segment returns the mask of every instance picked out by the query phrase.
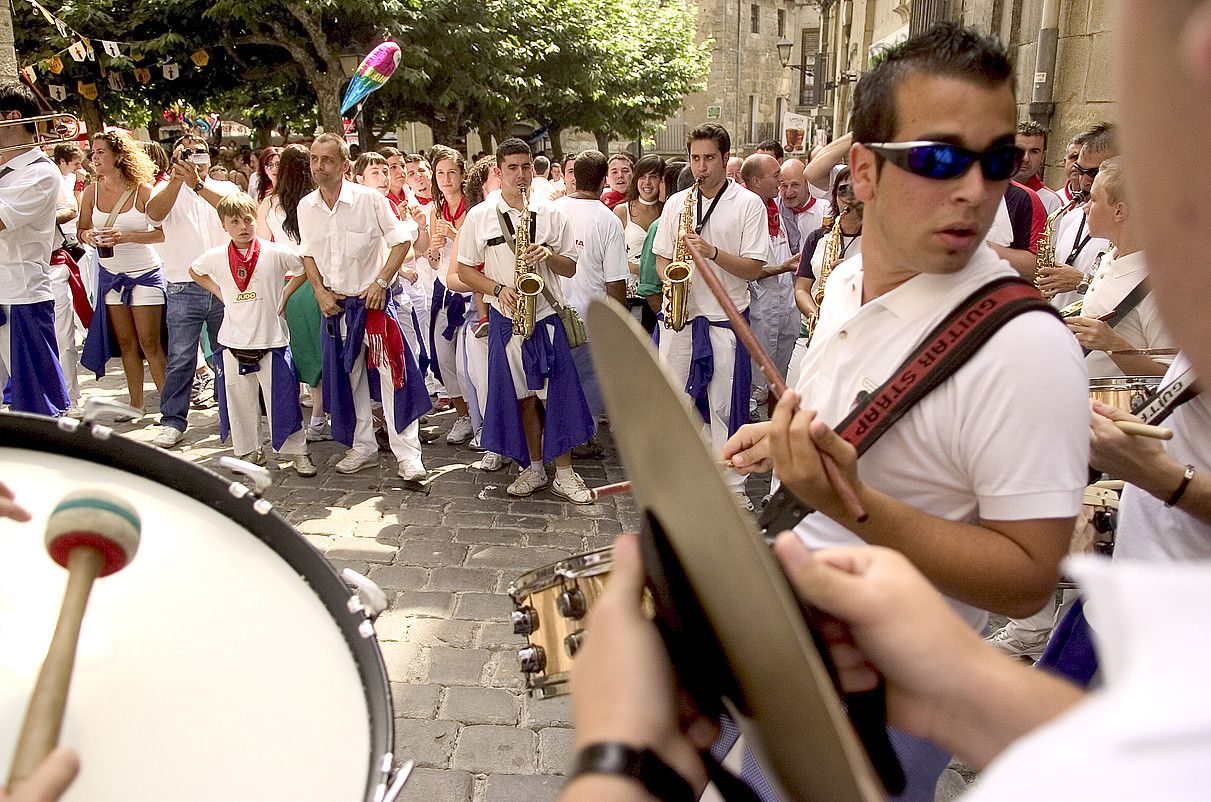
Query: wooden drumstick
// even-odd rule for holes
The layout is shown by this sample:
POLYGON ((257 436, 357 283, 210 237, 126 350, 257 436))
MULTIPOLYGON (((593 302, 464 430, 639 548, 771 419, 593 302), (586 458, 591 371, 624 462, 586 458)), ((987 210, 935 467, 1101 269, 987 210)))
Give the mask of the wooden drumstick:
POLYGON ((58 742, 71 679, 82 620, 93 582, 99 576, 106 576, 126 566, 136 553, 140 537, 140 520, 134 509, 122 499, 104 492, 90 490, 68 493, 48 518, 45 540, 50 557, 68 570, 69 576, 55 631, 33 691, 13 756, 7 782, 9 791, 30 776, 58 742))
MULTIPOLYGON (((785 381, 746 321, 713 271, 707 267, 704 259, 692 244, 687 243, 687 247, 696 265, 696 274, 703 278, 730 321, 735 334, 749 352, 769 384, 771 394, 778 398, 788 389, 785 381)), ((833 458, 824 452, 819 452, 824 471, 829 482, 849 513, 859 522, 865 521, 868 516, 856 493, 833 458)))
MULTIPOLYGON (((593 500, 610 496, 615 495, 630 493, 632 489, 632 485, 630 481, 623 481, 594 488, 592 491, 593 500)), ((724 460, 719 463, 719 467, 726 469, 730 469, 734 467, 730 461, 724 460)))
POLYGON ((1173 431, 1167 428, 1129 421, 1116 421, 1115 424, 1118 429, 1129 435, 1162 440, 1171 440, 1173 437, 1173 431))

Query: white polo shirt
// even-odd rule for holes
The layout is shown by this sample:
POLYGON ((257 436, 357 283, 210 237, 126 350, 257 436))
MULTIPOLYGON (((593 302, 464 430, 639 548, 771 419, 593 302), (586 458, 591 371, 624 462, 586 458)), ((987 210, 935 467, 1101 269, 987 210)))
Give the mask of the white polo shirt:
MULTIPOLYGON (((1142 250, 1119 258, 1112 248, 1102 261, 1086 295, 1081 316, 1095 318, 1110 313, 1147 275, 1146 259, 1142 250)), ((1127 340, 1135 349, 1171 348, 1176 344, 1165 328, 1151 291, 1122 319, 1113 323, 1114 332, 1127 340)), ((1123 373, 1108 355, 1100 351, 1092 351, 1085 357, 1090 377, 1122 376, 1123 373)))
MULTIPOLYGON (((458 238, 459 245, 458 260, 461 264, 473 265, 484 264, 484 275, 496 282, 509 287, 515 283, 515 257, 506 231, 502 226, 498 212, 510 217, 515 235, 520 224, 521 212, 509 205, 497 189, 467 213, 458 238)), ((572 229, 564 212, 549 202, 539 200, 531 194, 528 205, 535 225, 532 244, 546 245, 559 255, 575 260, 579 256, 572 229)), ((567 280, 554 273, 547 265, 540 263, 533 269, 545 282, 547 288, 560 304, 566 302, 562 282, 567 280)), ((551 308, 545 297, 539 295, 536 302, 536 320, 550 314, 551 308)), ((510 316, 497 297, 487 294, 484 299, 503 315, 510 316)))
POLYGON ((260 253, 252 276, 245 290, 239 289, 231 272, 228 251, 228 244, 213 247, 198 257, 192 267, 197 274, 211 278, 220 289, 224 306, 224 319, 217 336, 218 342, 225 347, 242 348, 272 348, 289 344, 289 335, 285 320, 278 313, 284 293, 286 275, 302 272, 301 259, 290 251, 270 241, 260 240, 260 253))
POLYGON ((60 224, 60 228, 66 237, 75 237, 77 233, 79 205, 74 190, 76 179, 75 172, 62 176, 58 204, 58 208, 71 208, 77 212, 77 216, 64 223, 60 224))
MULTIPOLYGON (((1055 254, 1056 264, 1070 264, 1084 273, 1086 277, 1092 279, 1099 256, 1109 249, 1110 243, 1104 238, 1090 237, 1084 207, 1069 212, 1061 219, 1055 233, 1055 254), (1084 243, 1075 261, 1071 260, 1078 243, 1084 243)), ((1058 309, 1062 309, 1083 296, 1075 291, 1070 291, 1056 296, 1050 301, 1058 309)))
MULTIPOLYGON (((729 179, 720 191, 722 196, 701 232, 702 239, 726 252, 766 264, 771 261, 766 209, 760 197, 729 179)), ((653 243, 654 253, 667 259, 673 259, 676 239, 679 235, 679 222, 689 189, 671 196, 665 204, 653 243)), ((687 307, 687 319, 703 316, 713 321, 725 321, 727 316, 704 280, 691 278, 687 307)), ((744 311, 749 305, 748 281, 727 272, 703 254, 707 267, 715 272, 737 309, 744 311)), ((701 216, 706 216, 713 199, 700 197, 701 216)), ((700 217, 696 203, 693 215, 695 226, 699 225, 700 217)))
POLYGON ((620 220, 598 199, 579 199, 565 196, 554 202, 555 206, 563 211, 569 222, 575 242, 577 268, 573 277, 562 281, 567 302, 583 316, 587 315, 588 306, 593 299, 606 297, 606 285, 610 282, 625 282, 629 275, 624 232, 620 220))
MULTIPOLYGON (((164 242, 153 245, 162 260, 165 280, 169 282, 190 282, 189 269, 194 262, 203 252, 220 245, 226 246, 229 239, 214 207, 190 187, 182 186, 172 208, 162 221, 151 220, 153 224, 161 226, 164 234, 164 242)), ((205 187, 224 197, 241 191, 235 183, 206 178, 204 183, 205 187)), ((156 193, 163 192, 167 185, 167 181, 157 188, 156 193)))
MULTIPOLYGON (((863 483, 933 516, 975 524, 980 520, 1023 520, 1071 517, 1079 512, 1087 479, 1089 412, 1086 375, 1079 347, 1065 326, 1049 314, 1031 312, 1016 317, 999 330, 960 370, 918 403, 869 449, 857 463, 863 483)), ((828 280, 819 324, 803 360, 797 391, 803 395, 803 407, 818 409, 822 420, 835 427, 850 412, 860 391, 873 392, 910 355, 930 331, 976 289, 999 277, 1017 274, 988 247, 980 247, 962 270, 950 275, 922 274, 863 306, 863 255, 858 255, 838 265, 828 280)), ((818 512, 805 518, 795 531, 811 547, 863 544, 861 538, 818 512)), ((983 627, 987 613, 952 600, 957 611, 974 627, 983 627)))
POLYGON ((393 213, 386 197, 376 190, 345 181, 334 206, 330 209, 316 189, 300 201, 297 211, 301 238, 298 255, 314 259, 326 287, 335 293, 347 296, 359 295, 374 283, 386 262, 389 250, 397 245, 414 242, 419 230, 412 220, 401 220, 393 213))
MULTIPOLYGON (((1114 560, 1180 561, 1211 560, 1211 526, 1178 508, 1166 508, 1163 501, 1132 485, 1126 485, 1120 499, 1114 560)), ((1193 465, 1196 471, 1204 474, 1211 470, 1211 457, 1205 445, 1211 441, 1211 398, 1204 392, 1178 408, 1162 425, 1174 432, 1173 438, 1162 445, 1168 456, 1180 464, 1193 465)), ((1185 354, 1179 354, 1162 381, 1163 387, 1192 366, 1185 354)))
POLYGON ((53 244, 57 236, 55 220, 62 175, 51 160, 45 157, 40 149, 32 147, 10 159, 0 169, 0 220, 5 227, 0 233, 0 304, 26 304, 52 300, 49 262, 53 244))

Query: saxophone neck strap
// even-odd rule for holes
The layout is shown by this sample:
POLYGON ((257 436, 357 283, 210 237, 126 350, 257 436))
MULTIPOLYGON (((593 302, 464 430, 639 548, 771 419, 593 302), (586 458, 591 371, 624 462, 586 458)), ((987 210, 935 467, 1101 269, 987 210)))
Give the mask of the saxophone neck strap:
MULTIPOLYGON (((500 221, 502 234, 501 242, 507 242, 511 250, 516 254, 516 229, 512 221, 511 216, 502 212, 497 208, 497 214, 500 221)), ((529 240, 531 245, 535 244, 536 236, 537 214, 534 210, 529 210, 529 240)), ((494 244, 494 240, 490 240, 488 244, 494 244)))

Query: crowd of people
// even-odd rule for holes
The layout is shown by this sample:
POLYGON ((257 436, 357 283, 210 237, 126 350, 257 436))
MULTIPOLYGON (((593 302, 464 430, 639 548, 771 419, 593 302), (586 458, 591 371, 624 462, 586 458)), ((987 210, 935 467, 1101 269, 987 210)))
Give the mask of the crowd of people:
MULTIPOLYGON (((815 510, 774 548, 799 597, 836 620, 825 630, 846 691, 886 682, 890 738, 908 778, 899 800, 928 801, 953 754, 987 771, 971 798, 1006 799, 1039 789, 1067 798, 1197 798, 1208 778, 1200 762, 1207 707, 1167 692, 1152 706, 1137 651, 1199 658, 1184 644, 1211 586, 1199 565, 1211 542, 1211 467, 1196 444, 1211 432, 1211 406, 1190 392, 1166 410, 1169 444, 1130 431, 1132 411, 1089 401, 1091 380, 1133 376, 1156 388, 1191 379, 1191 361, 1211 366, 1179 248, 1179 193, 1155 200, 1179 178, 1156 154, 1150 98, 1123 101, 1123 127, 1101 122, 1071 137, 1059 181, 1043 180, 1049 130, 1018 119, 1013 63, 996 40, 944 23, 891 50, 856 86, 851 132, 799 161, 771 140, 741 158, 723 127, 708 122, 688 133, 685 160, 585 150, 557 164, 513 138, 468 166, 457 149, 351 154, 343 138, 329 134, 261 154, 254 194, 210 174, 206 142, 184 136, 159 167, 146 149, 116 133, 91 139, 92 183, 73 187, 82 154, 67 147, 46 158, 22 126, 0 128, 0 146, 28 145, 0 158, 0 239, 6 258, 0 277, 0 359, 13 410, 62 415, 76 399, 75 318, 89 329, 79 363, 100 374, 111 354, 121 356, 133 407, 141 408, 145 364, 161 393, 158 447, 181 443, 192 395, 212 369, 224 432, 238 457, 263 462, 262 406, 271 447, 305 477, 317 474, 306 443, 331 436, 350 448, 333 469, 354 474, 391 451, 405 480, 425 477, 419 423, 437 401, 456 410, 447 441, 482 448, 481 470, 518 463, 508 494, 525 497, 544 488, 576 504, 593 501, 573 461, 599 456, 606 414, 580 321, 595 298, 627 306, 653 336, 670 378, 696 410, 736 502, 751 509, 746 476, 773 470, 780 484, 815 510), (1005 321, 861 454, 832 428, 873 398, 945 321, 1024 279, 1045 298, 1005 321), (1112 565, 1076 559, 1066 570, 1090 591, 1089 605, 1056 602, 1062 562, 1089 521, 1083 502, 1092 469, 1123 481, 1112 565), (683 316, 672 309, 667 269, 692 253, 714 274, 792 389, 775 398, 706 281, 690 281, 683 316), (865 513, 857 516, 825 469, 825 458, 837 464, 865 513), (72 240, 96 255, 97 279, 75 269, 72 240), (1090 655, 1090 631, 1116 660, 1090 655), (1004 629, 986 633, 990 613, 1010 618, 1004 629)), ((684 709, 666 653, 642 606, 643 571, 634 537, 623 535, 572 673, 577 756, 565 799, 693 798, 706 784, 705 749, 722 756, 734 743, 684 709)), ((1147 15, 1141 4, 1128 28, 1142 41, 1166 41, 1188 61, 1173 90, 1205 109, 1211 24, 1198 15, 1147 15)), ((741 775, 764 801, 778 799, 777 784, 746 751, 741 775)), ((0 86, 0 114, 14 120, 36 113, 25 89, 0 86)), ((1191 155, 1206 132, 1196 114, 1176 144, 1191 155)), ((1164 74, 1141 45, 1131 65, 1154 77, 1164 74)), ((58 753, 49 765, 70 779, 71 759, 58 753)))

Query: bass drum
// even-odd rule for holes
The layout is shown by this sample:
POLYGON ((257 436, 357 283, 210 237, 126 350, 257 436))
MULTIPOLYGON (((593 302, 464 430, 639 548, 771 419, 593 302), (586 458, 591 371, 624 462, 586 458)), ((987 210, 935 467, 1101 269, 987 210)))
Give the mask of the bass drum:
POLYGON ((0 477, 34 518, 29 524, 0 519, 4 558, 0 563, 0 764, 8 767, 30 695, 58 617, 67 575, 47 554, 42 540, 48 515, 65 492, 94 488, 119 495, 135 507, 143 523, 139 551, 128 567, 96 582, 86 611, 60 741, 80 753, 83 770, 63 799, 67 802, 265 800, 365 802, 384 799, 392 763, 393 721, 388 679, 372 626, 334 569, 265 501, 255 499, 247 488, 169 454, 118 435, 102 425, 0 413, 0 477))

